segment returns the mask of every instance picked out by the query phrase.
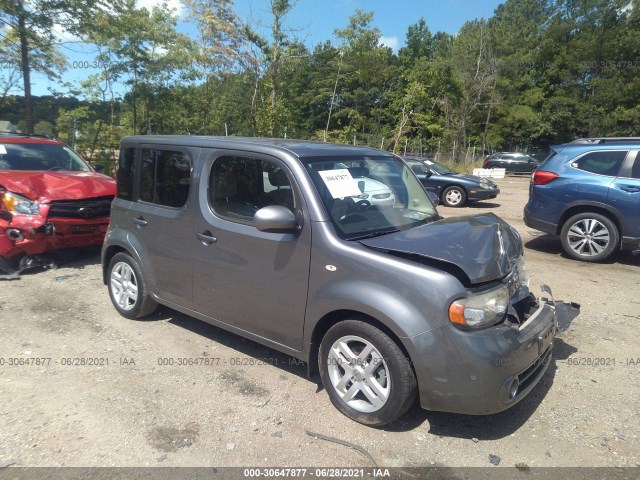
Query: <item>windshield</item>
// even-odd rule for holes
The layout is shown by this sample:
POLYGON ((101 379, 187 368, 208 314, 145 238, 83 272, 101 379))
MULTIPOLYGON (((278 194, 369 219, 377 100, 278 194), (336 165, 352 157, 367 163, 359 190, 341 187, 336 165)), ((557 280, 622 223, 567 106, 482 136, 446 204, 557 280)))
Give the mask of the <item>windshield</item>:
POLYGON ((382 156, 350 157, 309 157, 301 159, 312 179, 329 216, 339 236, 346 239, 359 239, 407 229, 438 219, 438 215, 426 192, 409 167, 394 156, 382 156))
POLYGON ((428 160, 423 161, 425 162, 414 160, 407 160, 407 162, 410 166, 413 171, 417 174, 426 174, 430 171, 437 174, 442 175, 454 174, 455 173, 444 166, 438 163, 428 160))
POLYGON ((24 143, 0 143, 0 170, 43 171, 89 171, 90 169, 84 161, 74 152, 70 149, 62 145, 56 144, 24 143))
POLYGON ((446 167, 438 163, 430 161, 426 161, 429 168, 433 171, 438 174, 443 175, 455 174, 456 173, 446 167))

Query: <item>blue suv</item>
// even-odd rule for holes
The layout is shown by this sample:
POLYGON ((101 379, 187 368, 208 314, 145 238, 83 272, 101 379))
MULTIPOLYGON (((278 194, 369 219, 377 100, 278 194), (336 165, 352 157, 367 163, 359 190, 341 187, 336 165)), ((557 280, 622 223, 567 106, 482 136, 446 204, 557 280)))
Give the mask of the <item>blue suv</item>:
POLYGON ((575 259, 592 262, 604 261, 620 248, 628 249, 640 254, 640 137, 634 138, 596 138, 582 139, 553 147, 550 155, 532 175, 528 202, 524 210, 524 221, 527 226, 554 235, 559 235, 565 252, 575 259))

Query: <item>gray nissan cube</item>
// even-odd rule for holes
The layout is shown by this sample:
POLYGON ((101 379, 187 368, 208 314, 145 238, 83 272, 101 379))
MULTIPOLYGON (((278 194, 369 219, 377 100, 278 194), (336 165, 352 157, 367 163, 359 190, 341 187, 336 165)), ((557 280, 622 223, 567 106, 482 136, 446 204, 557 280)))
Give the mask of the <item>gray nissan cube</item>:
POLYGON ((183 136, 135 136, 122 138, 118 172, 118 185, 102 255, 104 279, 114 306, 122 316, 133 319, 151 314, 159 303, 307 362, 309 375, 318 371, 332 403, 346 416, 365 425, 380 426, 396 420, 419 398, 421 407, 430 410, 470 414, 491 414, 513 406, 534 388, 550 364, 557 323, 553 301, 537 298, 529 291, 520 235, 494 214, 441 219, 420 181, 402 159, 384 151, 362 147, 277 139, 183 136))

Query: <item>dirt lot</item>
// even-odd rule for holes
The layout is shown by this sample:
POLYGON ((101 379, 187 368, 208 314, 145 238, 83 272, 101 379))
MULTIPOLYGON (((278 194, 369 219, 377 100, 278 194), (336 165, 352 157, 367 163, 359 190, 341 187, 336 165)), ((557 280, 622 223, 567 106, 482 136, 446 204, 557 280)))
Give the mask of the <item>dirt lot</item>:
POLYGON ((556 343, 555 361, 531 395, 511 410, 485 418, 420 411, 419 407, 386 429, 371 429, 348 420, 333 407, 316 379, 307 380, 305 366, 266 348, 164 308, 147 321, 128 321, 115 313, 100 277, 101 269, 97 251, 58 269, 23 274, 19 280, 0 282, 0 382, 0 465, 32 466, 371 466, 370 461, 351 448, 308 436, 309 430, 356 444, 367 450, 379 465, 408 467, 434 465, 491 467, 490 454, 499 457, 499 466, 640 466, 640 257, 622 253, 606 264, 592 265, 571 260, 562 253, 560 242, 525 228, 521 217, 527 194, 528 178, 498 180, 503 193, 495 200, 463 209, 438 208, 443 216, 494 212, 518 228, 525 242, 527 263, 533 286, 544 282, 552 287, 556 299, 581 303, 582 313, 556 343), (210 358, 209 365, 177 366, 177 359, 210 358))

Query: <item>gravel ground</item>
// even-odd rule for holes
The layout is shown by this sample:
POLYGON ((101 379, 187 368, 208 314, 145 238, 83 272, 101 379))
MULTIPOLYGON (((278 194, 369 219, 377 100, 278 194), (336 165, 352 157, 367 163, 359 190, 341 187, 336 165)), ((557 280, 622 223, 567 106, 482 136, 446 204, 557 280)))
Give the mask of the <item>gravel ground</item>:
POLYGON ((515 226, 523 236, 532 284, 546 283, 552 287, 556 299, 581 303, 582 313, 556 343, 554 361, 538 387, 521 403, 501 414, 479 417, 427 412, 415 407, 399 421, 383 429, 368 428, 348 420, 334 408, 316 378, 307 380, 305 366, 290 358, 163 307, 150 320, 132 321, 120 317, 113 309, 101 277, 98 252, 92 252, 57 269, 25 273, 17 280, 0 282, 0 404, 0 465, 43 466, 371 466, 371 461, 351 448, 309 436, 309 430, 360 445, 382 466, 512 466, 527 467, 554 466, 640 466, 640 328, 640 256, 619 253, 609 263, 594 265, 573 261, 563 254, 559 241, 526 228, 521 218, 529 181, 525 177, 498 180, 502 192, 497 199, 462 209, 438 208, 443 216, 494 212, 515 226), (181 359, 199 359, 202 364, 177 366, 181 359))

